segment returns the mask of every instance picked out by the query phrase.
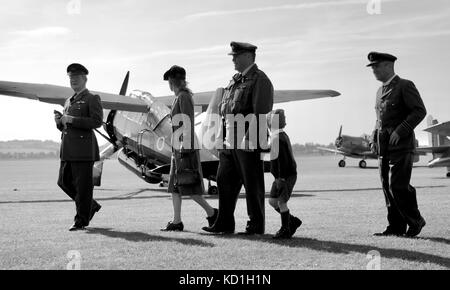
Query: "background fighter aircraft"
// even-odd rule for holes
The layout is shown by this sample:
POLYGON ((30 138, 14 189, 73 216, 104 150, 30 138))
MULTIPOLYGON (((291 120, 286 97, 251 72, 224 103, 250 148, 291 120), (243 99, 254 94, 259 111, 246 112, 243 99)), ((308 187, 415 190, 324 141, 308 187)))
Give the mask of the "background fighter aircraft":
POLYGON ((328 148, 320 147, 317 149, 343 155, 343 159, 338 162, 338 167, 345 167, 346 164, 345 159, 346 157, 357 158, 363 158, 359 163, 359 168, 366 168, 367 166, 366 159, 376 159, 379 157, 377 155, 371 152, 369 144, 369 136, 365 134, 361 137, 355 137, 346 135, 342 135, 342 125, 341 125, 338 136, 335 141, 334 146, 335 144, 336 149, 332 149, 328 148))
MULTIPOLYGON (((378 159, 378 155, 373 153, 370 149, 370 136, 366 134, 360 137, 355 137, 346 135, 342 135, 342 125, 341 125, 338 136, 335 141, 335 145, 336 149, 332 149, 328 148, 320 147, 317 149, 343 155, 343 159, 338 162, 338 167, 345 167, 346 164, 345 159, 346 157, 357 158, 363 158, 359 163, 359 168, 366 168, 367 164, 366 159, 378 159)), ((419 162, 419 155, 425 155, 426 152, 418 148, 414 157, 414 162, 419 162)))
MULTIPOLYGON (((170 107, 173 101, 174 96, 156 97, 147 92, 136 90, 126 97, 129 76, 128 71, 118 95, 114 94, 91 91, 92 93, 100 95, 104 111, 104 129, 106 134, 97 131, 111 143, 100 154, 100 161, 94 164, 94 182, 98 187, 100 184, 104 160, 118 152, 118 159, 121 164, 149 183, 159 183, 167 179, 162 176, 169 173, 172 148, 171 143, 172 130, 170 116, 170 107)), ((214 92, 195 93, 193 97, 196 107, 195 128, 198 140, 202 146, 200 151, 200 155, 204 177, 209 181, 208 193, 212 194, 216 193, 216 187, 211 185, 210 180, 215 181, 218 163, 218 154, 211 144, 215 142, 219 127, 217 118, 218 114, 218 104, 221 99, 223 89, 219 88, 214 92), (210 139, 198 138, 206 134, 210 139)), ((63 105, 66 99, 73 94, 73 90, 68 87, 40 84, 21 83, 0 81, 0 94, 17 97, 33 99, 49 103, 63 105)), ((276 90, 274 96, 274 103, 338 96, 341 93, 331 90, 276 90)))
POLYGON ((429 132, 429 143, 432 145, 429 147, 421 147, 417 149, 428 153, 432 153, 433 158, 428 164, 429 167, 447 167, 447 172, 446 176, 450 178, 450 142, 449 138, 450 134, 450 121, 438 124, 438 121, 436 120, 430 115, 427 119, 427 125, 430 126, 423 131, 429 132))

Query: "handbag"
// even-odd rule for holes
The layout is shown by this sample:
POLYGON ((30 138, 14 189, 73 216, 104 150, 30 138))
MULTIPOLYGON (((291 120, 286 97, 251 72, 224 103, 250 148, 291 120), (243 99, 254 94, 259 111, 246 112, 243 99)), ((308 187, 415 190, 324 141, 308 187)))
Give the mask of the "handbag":
POLYGON ((177 186, 184 186, 197 184, 201 181, 200 177, 200 173, 198 168, 196 156, 196 151, 190 152, 175 152, 175 162, 176 166, 175 175, 175 182, 177 186))
POLYGON ((176 185, 178 186, 182 186, 193 185, 199 183, 200 179, 199 177, 200 177, 198 170, 192 169, 180 169, 182 170, 177 170, 176 175, 176 185))

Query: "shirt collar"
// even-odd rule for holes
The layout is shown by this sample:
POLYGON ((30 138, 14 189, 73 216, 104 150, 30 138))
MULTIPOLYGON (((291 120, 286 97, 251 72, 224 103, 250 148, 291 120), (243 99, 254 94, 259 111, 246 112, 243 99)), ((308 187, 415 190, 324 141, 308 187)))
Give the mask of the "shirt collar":
POLYGON ((397 75, 398 74, 394 74, 389 80, 384 83, 383 82, 383 86, 388 86, 391 82, 397 75))
POLYGON ((88 88, 84 88, 84 89, 77 93, 75 92, 76 93, 72 96, 72 100, 73 99, 78 96, 84 93, 87 89, 88 88))
POLYGON ((245 76, 255 64, 256 63, 253 63, 247 67, 241 74, 243 76, 245 76))

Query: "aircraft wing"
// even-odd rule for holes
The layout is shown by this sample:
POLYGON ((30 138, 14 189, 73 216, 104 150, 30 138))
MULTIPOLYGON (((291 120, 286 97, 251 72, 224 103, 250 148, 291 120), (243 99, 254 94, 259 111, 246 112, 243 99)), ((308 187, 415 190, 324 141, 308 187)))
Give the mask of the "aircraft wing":
POLYGON ((431 126, 423 130, 434 134, 446 136, 450 136, 450 121, 449 121, 442 123, 431 126))
POLYGON ((340 95, 340 93, 336 91, 332 90, 276 90, 274 94, 274 103, 279 103, 295 101, 314 99, 320 98, 331 97, 336 97, 340 95))
MULTIPOLYGON (((336 91, 330 90, 274 90, 274 103, 279 103, 312 99, 322 98, 329 97, 335 97, 340 95, 340 93, 336 91)), ((204 112, 211 101, 211 99, 216 91, 211 91, 209 92, 204 92, 194 93, 193 97, 195 106, 202 106, 204 112)), ((158 100, 162 102, 168 106, 171 106, 174 98, 174 96, 162 96, 157 98, 158 100)))
POLYGON ((322 147, 318 147, 316 148, 322 151, 333 152, 331 153, 341 154, 345 155, 346 153, 342 151, 335 149, 326 148, 322 147))
POLYGON ((450 145, 442 145, 444 146, 439 146, 421 147, 417 147, 416 150, 417 152, 422 153, 444 153, 448 151, 450 151, 450 145))
MULTIPOLYGON (((43 102, 54 104, 64 105, 66 99, 74 94, 72 89, 68 87, 44 84, 22 83, 14 82, 0 81, 0 95, 4 95, 16 97, 25 98, 36 100, 43 102)), ((91 91, 91 93, 99 95, 101 99, 103 108, 106 109, 139 112, 147 112, 148 110, 147 105, 143 101, 122 95, 91 91)))

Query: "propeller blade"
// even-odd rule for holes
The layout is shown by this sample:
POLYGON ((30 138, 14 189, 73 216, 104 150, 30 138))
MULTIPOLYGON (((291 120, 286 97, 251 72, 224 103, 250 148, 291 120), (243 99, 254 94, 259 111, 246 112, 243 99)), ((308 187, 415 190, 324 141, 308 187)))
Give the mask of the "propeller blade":
POLYGON ((340 127, 338 138, 341 138, 342 132, 342 124, 340 127))
POLYGON ((121 95, 125 96, 126 94, 128 85, 129 77, 130 72, 128 71, 122 84, 122 87, 121 87, 119 95, 121 95))

